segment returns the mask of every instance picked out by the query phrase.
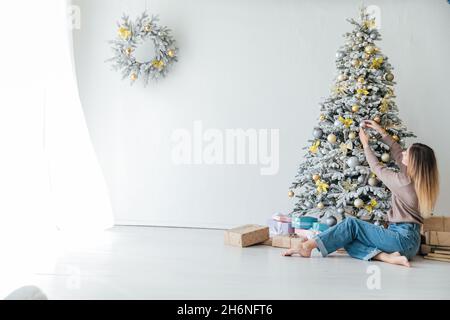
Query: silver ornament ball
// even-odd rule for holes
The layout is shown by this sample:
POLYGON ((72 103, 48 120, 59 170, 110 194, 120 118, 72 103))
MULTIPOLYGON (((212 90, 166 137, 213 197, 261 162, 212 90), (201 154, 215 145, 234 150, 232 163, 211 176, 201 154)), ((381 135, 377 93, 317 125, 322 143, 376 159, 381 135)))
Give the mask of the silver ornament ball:
POLYGON ((350 168, 354 168, 360 164, 359 159, 356 157, 351 157, 347 160, 347 164, 350 168))
POLYGON ((322 129, 318 128, 315 128, 313 132, 313 134, 314 138, 318 139, 322 137, 323 133, 322 129))
POLYGON ((329 216, 328 218, 327 216, 326 223, 329 227, 331 227, 337 224, 337 219, 333 216, 329 216))

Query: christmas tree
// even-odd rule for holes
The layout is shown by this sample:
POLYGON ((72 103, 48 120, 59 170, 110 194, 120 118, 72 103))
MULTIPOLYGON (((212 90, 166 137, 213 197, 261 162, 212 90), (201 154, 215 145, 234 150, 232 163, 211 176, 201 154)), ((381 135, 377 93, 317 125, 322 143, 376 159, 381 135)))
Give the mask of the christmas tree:
MULTIPOLYGON (((413 133, 408 131, 399 117, 395 102, 393 69, 387 58, 374 42, 382 39, 374 19, 362 7, 359 22, 352 19, 347 19, 354 27, 353 31, 345 34, 346 42, 336 53, 336 62, 337 72, 331 95, 321 103, 321 112, 317 125, 313 130, 311 139, 305 148, 307 152, 289 192, 289 197, 295 197, 296 201, 293 212, 300 215, 311 215, 319 218, 333 216, 339 219, 351 215, 380 225, 390 207, 390 191, 371 171, 365 158, 363 149, 358 137, 359 127, 363 120, 373 120, 380 124, 391 136, 403 146, 405 137, 414 137, 413 133)), ((394 161, 390 159, 389 147, 381 141, 374 130, 369 130, 370 146, 379 159, 394 170, 399 170, 394 161)))

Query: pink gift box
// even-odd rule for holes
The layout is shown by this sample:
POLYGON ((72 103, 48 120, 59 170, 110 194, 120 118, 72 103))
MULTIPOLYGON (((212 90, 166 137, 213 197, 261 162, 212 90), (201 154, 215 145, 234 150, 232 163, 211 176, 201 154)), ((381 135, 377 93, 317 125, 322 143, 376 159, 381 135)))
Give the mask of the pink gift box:
POLYGON ((312 238, 319 233, 318 231, 314 230, 307 229, 309 230, 304 229, 300 229, 296 228, 294 231, 298 236, 306 239, 310 239, 312 238))
POLYGON ((290 216, 285 214, 277 213, 272 216, 273 220, 286 223, 291 223, 292 220, 290 216))

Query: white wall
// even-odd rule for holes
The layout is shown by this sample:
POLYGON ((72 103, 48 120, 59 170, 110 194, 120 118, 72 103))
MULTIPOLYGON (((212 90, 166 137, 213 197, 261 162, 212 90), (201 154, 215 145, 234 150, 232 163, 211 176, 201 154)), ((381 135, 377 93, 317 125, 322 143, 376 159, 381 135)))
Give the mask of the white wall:
MULTIPOLYGON (((302 157, 303 151, 319 113, 318 102, 329 94, 335 70, 334 60, 336 49, 343 44, 342 34, 352 28, 344 19, 357 16, 361 1, 244 0, 189 1, 176 0, 78 0, 82 16, 81 30, 75 31, 75 50, 81 98, 93 140, 110 189, 117 223, 185 226, 226 227, 246 223, 264 223, 271 214, 278 211, 288 212, 293 204, 286 194, 302 157), (173 165, 171 158, 173 144, 171 136, 175 129, 184 128, 192 130, 194 120, 201 120, 204 127, 222 130, 229 128, 280 129, 280 167, 277 175, 262 176, 257 165, 173 165), (115 36, 117 21, 125 11, 134 17, 146 8, 160 15, 161 23, 171 28, 180 48, 179 61, 167 78, 146 88, 139 84, 132 88, 103 62, 112 55, 107 41, 115 36)), ((436 213, 450 215, 450 182, 445 178, 450 176, 449 130, 450 108, 448 89, 450 38, 450 5, 444 0, 422 1, 371 1, 381 8, 383 40, 379 44, 395 67, 397 102, 405 122, 418 136, 418 140, 435 148, 440 164, 442 193, 436 213)))

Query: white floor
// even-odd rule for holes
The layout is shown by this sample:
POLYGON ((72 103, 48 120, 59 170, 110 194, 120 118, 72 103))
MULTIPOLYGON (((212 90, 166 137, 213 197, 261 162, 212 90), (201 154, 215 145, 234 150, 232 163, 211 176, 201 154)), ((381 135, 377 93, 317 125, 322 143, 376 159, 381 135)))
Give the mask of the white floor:
POLYGON ((310 260, 298 257, 280 257, 281 249, 261 245, 242 249, 223 245, 223 231, 216 230, 146 227, 115 227, 94 240, 80 236, 78 240, 71 243, 64 244, 51 269, 40 269, 33 272, 31 281, 43 289, 50 299, 348 299, 450 299, 450 264, 426 260, 416 256, 411 269, 375 262, 363 262, 341 254, 336 254, 325 259, 317 252, 310 260), (380 289, 376 288, 376 278, 379 273, 380 289))

